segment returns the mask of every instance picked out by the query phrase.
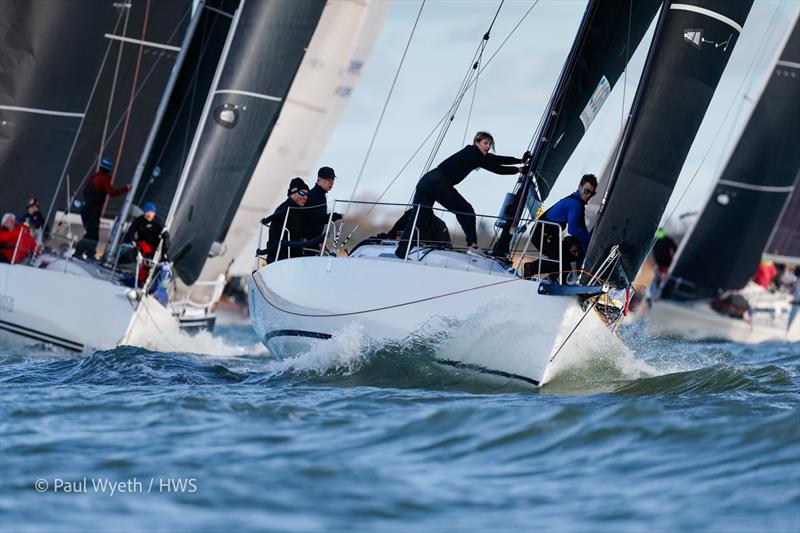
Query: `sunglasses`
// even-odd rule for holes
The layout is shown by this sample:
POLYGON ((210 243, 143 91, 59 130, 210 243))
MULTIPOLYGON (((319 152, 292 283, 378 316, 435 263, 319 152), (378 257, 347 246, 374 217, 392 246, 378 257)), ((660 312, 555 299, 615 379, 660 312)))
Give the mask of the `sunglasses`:
POLYGON ((590 196, 594 196, 596 193, 596 191, 591 189, 585 188, 582 189, 582 194, 585 194, 590 196))
POLYGON ((299 191, 296 193, 302 197, 306 197, 308 196, 308 192, 303 190, 299 191))

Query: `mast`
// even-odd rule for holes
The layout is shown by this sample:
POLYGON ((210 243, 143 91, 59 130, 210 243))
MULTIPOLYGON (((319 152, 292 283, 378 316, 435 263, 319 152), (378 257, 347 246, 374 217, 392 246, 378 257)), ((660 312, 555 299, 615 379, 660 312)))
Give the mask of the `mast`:
POLYGON ((800 132, 800 48, 800 27, 797 22, 800 13, 796 12, 794 21, 777 52, 756 104, 701 214, 689 235, 684 239, 671 270, 669 279, 662 292, 663 297, 680 299, 705 297, 726 290, 742 289, 752 277, 781 214, 792 194, 800 167, 800 152, 796 148, 800 132), (711 255, 707 250, 713 241, 715 252, 711 255))
MULTIPOLYGON (((172 69, 154 119, 143 148, 130 183, 132 192, 137 190, 144 172, 145 165, 149 157, 163 119, 180 71, 187 56, 188 48, 201 17, 201 13, 205 8, 205 0, 200 0, 197 11, 192 18, 183 40, 179 54, 172 69)), ((112 231, 107 248, 106 257, 107 261, 114 257, 121 235, 122 227, 127 218, 134 199, 134 194, 127 194, 112 231)))
POLYGON ((686 0, 681 2, 667 2, 662 11, 624 134, 620 153, 613 170, 606 199, 593 232, 584 267, 617 287, 628 287, 650 250, 655 233, 681 169, 737 40, 753 0, 734 0, 723 2, 712 0, 686 0), (621 254, 611 273, 598 271, 616 245, 621 254))

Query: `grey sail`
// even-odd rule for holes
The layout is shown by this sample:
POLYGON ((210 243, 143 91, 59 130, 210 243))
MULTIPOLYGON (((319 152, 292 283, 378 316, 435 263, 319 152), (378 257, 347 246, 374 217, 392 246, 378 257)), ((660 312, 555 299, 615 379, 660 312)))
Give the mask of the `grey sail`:
POLYGON ((800 265, 800 174, 797 176, 792 195, 774 231, 770 241, 765 251, 765 256, 777 262, 800 265))
MULTIPOLYGON (((800 152, 797 148, 800 129, 800 29, 795 25, 770 75, 769 79, 696 224, 682 246, 661 297, 687 298, 713 296, 721 291, 742 289, 752 277, 778 219, 791 195, 800 167, 800 152)), ((778 237, 778 244, 783 246, 782 235, 778 237)))
POLYGON ((177 193, 175 208, 166 222, 170 232, 170 254, 179 277, 188 285, 196 281, 214 242, 222 242, 266 142, 279 114, 286 96, 323 10, 325 0, 297 0, 290 2, 279 0, 244 0, 232 27, 227 52, 223 54, 217 83, 211 87, 204 120, 200 123, 193 149, 184 169, 184 188, 177 193))
POLYGON ((732 52, 752 4, 751 0, 692 0, 680 2, 667 2, 662 11, 624 134, 620 152, 612 173, 604 204, 595 228, 583 268, 596 274, 616 245, 620 255, 612 272, 601 276, 615 286, 629 287, 650 250, 658 226, 687 155, 732 52))
POLYGON ((526 201, 529 210, 537 203, 546 199, 565 165, 620 77, 656 14, 663 0, 591 0, 586 9, 568 57, 546 111, 533 147, 529 174, 516 188, 513 208, 514 222, 506 227, 498 241, 498 248, 507 251, 510 240, 510 227, 516 225, 526 201))
MULTIPOLYGON (((130 183, 180 48, 191 16, 192 0, 171 0, 155 4, 146 0, 128 0, 129 8, 115 33, 108 32, 109 47, 107 59, 99 75, 96 90, 87 110, 86 118, 79 134, 76 147, 68 166, 72 195, 80 195, 86 180, 97 168, 100 159, 107 156, 116 162, 111 178, 115 185, 130 183)), ((123 197, 110 200, 104 215, 109 218, 116 216, 123 197)))
POLYGON ((133 201, 140 206, 147 202, 155 203, 159 213, 166 214, 170 209, 190 147, 206 101, 239 0, 207 0, 201 7, 196 28, 187 49, 185 58, 166 106, 166 110, 160 125, 140 183, 134 192, 133 201))
POLYGON ((112 2, 31 0, 3 0, 0 4, 0 182, 4 191, 0 195, 0 211, 18 213, 24 209, 27 197, 38 197, 45 206, 55 191, 83 117, 108 44, 105 33, 114 33, 124 17, 125 9, 112 2))

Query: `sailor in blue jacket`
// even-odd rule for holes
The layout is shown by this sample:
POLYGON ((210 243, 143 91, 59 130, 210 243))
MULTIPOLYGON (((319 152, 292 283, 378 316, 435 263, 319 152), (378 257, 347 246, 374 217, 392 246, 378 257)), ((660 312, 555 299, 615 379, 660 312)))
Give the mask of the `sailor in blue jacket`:
MULTIPOLYGON (((433 215, 432 205, 437 202, 455 214, 457 219, 465 234, 468 246, 477 250, 477 235, 474 209, 454 187, 466 178, 469 173, 478 168, 483 168, 497 174, 514 175, 524 171, 524 167, 514 166, 523 163, 522 159, 510 156, 499 156, 488 152, 494 147, 494 140, 490 133, 480 131, 474 136, 473 144, 465 147, 440 163, 438 167, 425 174, 417 183, 413 204, 420 207, 416 226, 423 231, 428 228, 433 215)), ((409 241, 414 225, 413 215, 405 227, 395 254, 401 259, 405 258, 409 241)))
MULTIPOLYGON (((578 189, 570 195, 560 200, 539 217, 542 220, 558 223, 562 230, 566 228, 569 234, 577 238, 581 245, 582 257, 587 252, 591 236, 586 226, 585 217, 585 206, 596 193, 597 189, 597 178, 591 174, 586 174, 581 179, 578 189)), ((559 244, 557 237, 553 239, 557 232, 548 230, 556 230, 551 225, 545 228, 545 243, 542 252, 551 257, 557 257, 559 244)), ((536 245, 539 241, 539 236, 535 234, 533 241, 536 245)), ((537 230, 542 225, 536 225, 537 230)))

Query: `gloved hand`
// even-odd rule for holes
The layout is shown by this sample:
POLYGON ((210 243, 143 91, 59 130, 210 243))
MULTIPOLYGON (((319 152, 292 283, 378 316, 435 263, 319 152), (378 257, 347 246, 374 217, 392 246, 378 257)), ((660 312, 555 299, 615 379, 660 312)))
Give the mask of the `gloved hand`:
POLYGON ((262 221, 260 221, 262 225, 268 225, 270 222, 270 217, 265 217, 260 220, 262 221))
POLYGON ((526 151, 523 155, 522 158, 522 162, 525 164, 527 164, 530 160, 532 156, 531 152, 530 151, 526 151))
POLYGON ((343 217, 343 215, 339 213, 333 213, 331 219, 332 222, 335 222, 342 219, 343 217))

